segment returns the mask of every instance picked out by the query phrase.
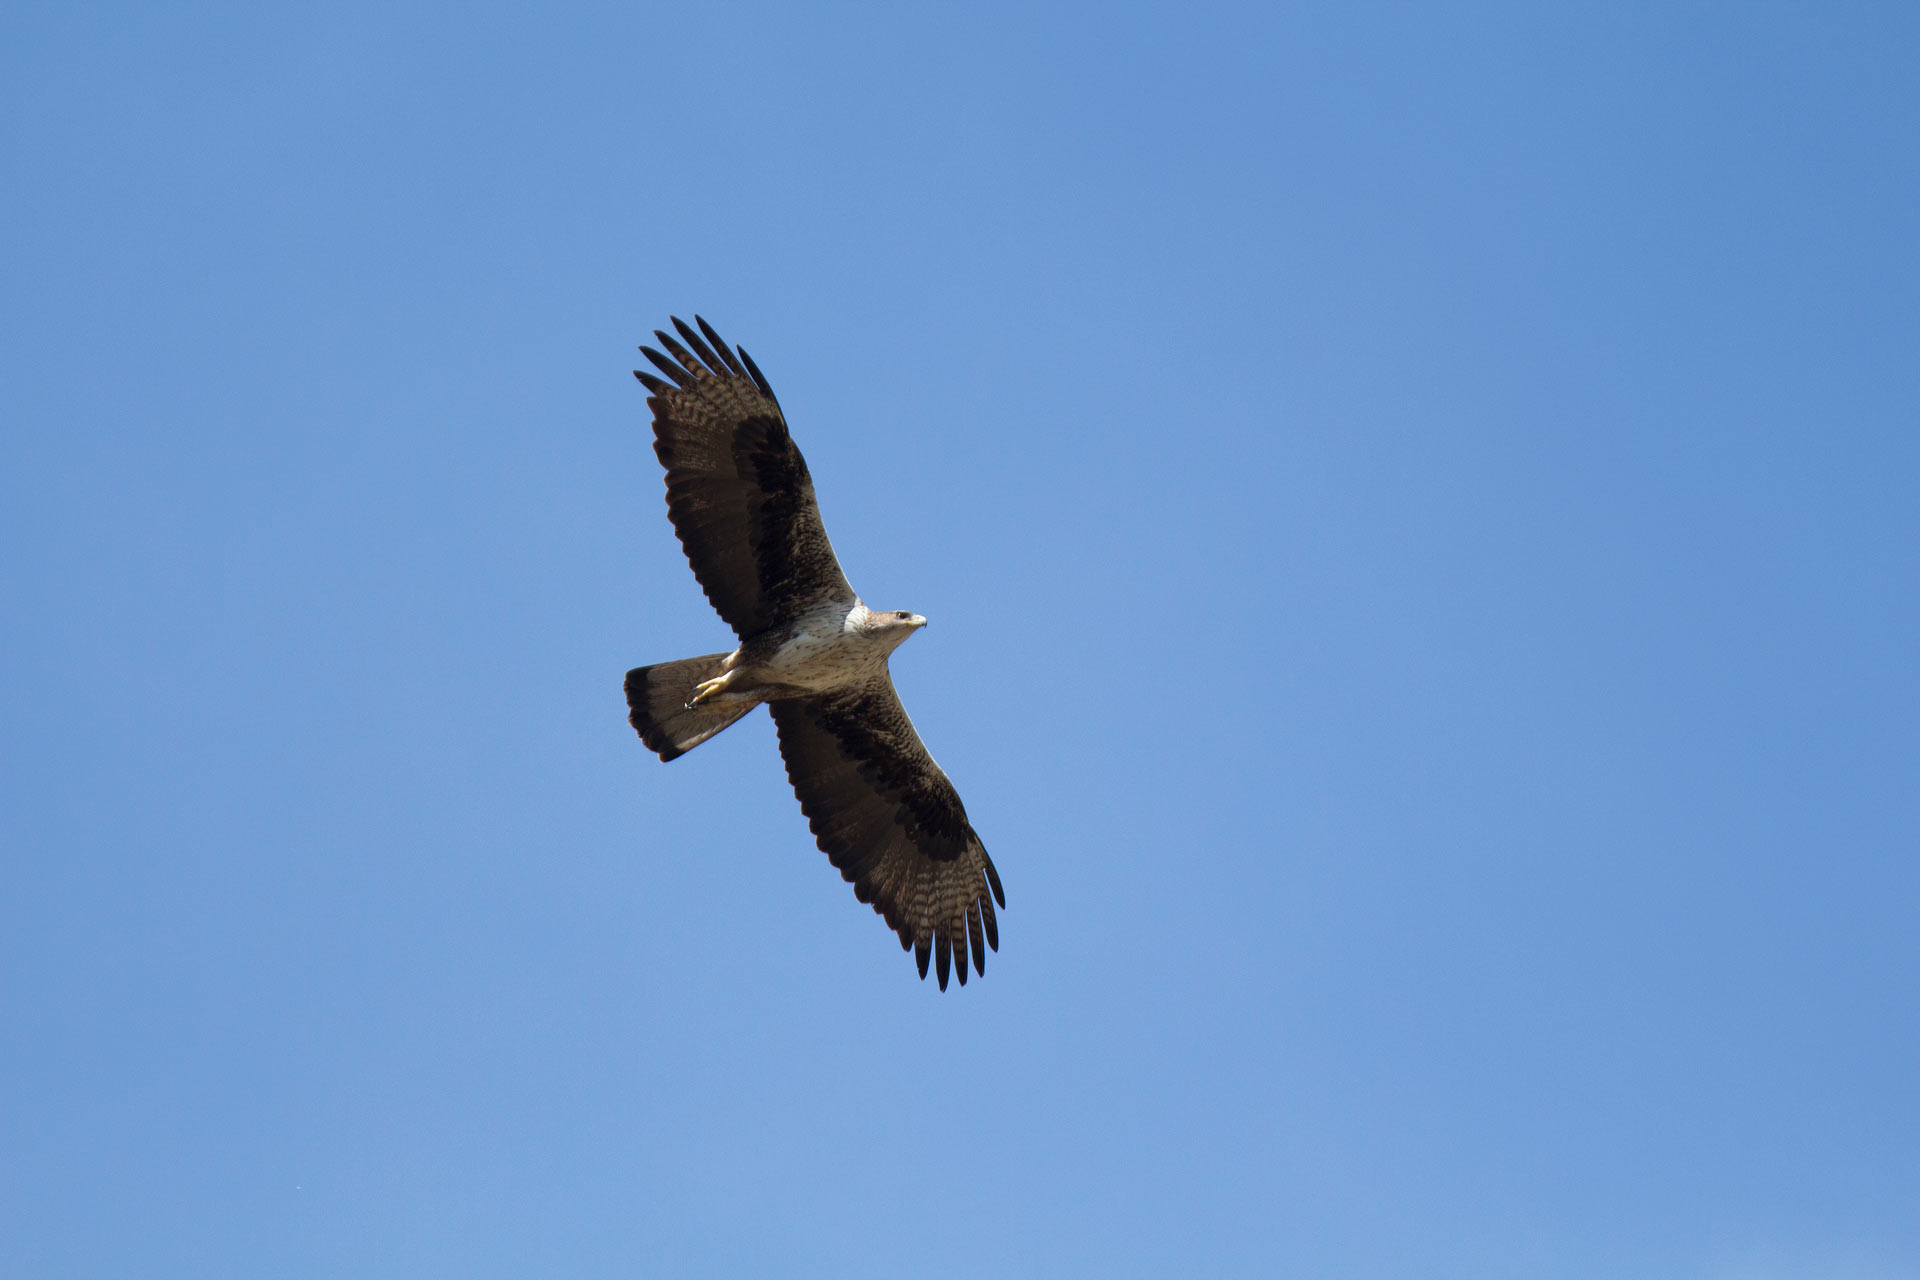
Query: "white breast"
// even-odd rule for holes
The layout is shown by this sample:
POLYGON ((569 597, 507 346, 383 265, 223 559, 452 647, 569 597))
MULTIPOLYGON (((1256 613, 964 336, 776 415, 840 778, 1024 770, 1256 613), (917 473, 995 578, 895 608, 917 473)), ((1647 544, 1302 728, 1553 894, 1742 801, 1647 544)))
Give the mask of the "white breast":
POLYGON ((855 626, 845 609, 822 610, 801 620, 798 630, 763 664, 764 678, 770 682, 822 692, 864 680, 886 656, 859 627, 855 626))

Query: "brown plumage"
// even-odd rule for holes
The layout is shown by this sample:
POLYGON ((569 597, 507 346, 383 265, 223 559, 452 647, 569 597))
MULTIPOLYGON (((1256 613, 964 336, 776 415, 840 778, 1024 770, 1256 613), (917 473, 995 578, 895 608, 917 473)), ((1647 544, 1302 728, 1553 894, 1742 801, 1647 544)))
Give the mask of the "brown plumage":
POLYGON ((636 668, 625 678, 631 723, 650 750, 671 761, 765 702, 773 716, 787 772, 820 848, 915 955, 923 979, 932 960, 943 991, 953 968, 963 986, 998 943, 995 904, 1006 905, 998 875, 951 784, 913 728, 887 674, 887 656, 926 620, 904 611, 876 612, 863 605, 845 578, 822 526, 809 473, 768 382, 744 351, 731 349, 702 318, 697 330, 674 318, 679 339, 656 330, 663 351, 642 346, 643 355, 666 377, 635 371, 651 395, 656 454, 665 468, 669 517, 704 593, 741 642, 733 652, 636 668))

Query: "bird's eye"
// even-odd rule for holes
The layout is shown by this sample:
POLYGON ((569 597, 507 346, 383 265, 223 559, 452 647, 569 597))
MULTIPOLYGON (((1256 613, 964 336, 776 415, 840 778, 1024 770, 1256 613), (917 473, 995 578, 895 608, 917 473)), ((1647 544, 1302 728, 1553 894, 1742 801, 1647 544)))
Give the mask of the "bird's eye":
POLYGON ((905 611, 899 611, 896 616, 901 620, 907 620, 911 615, 905 611))

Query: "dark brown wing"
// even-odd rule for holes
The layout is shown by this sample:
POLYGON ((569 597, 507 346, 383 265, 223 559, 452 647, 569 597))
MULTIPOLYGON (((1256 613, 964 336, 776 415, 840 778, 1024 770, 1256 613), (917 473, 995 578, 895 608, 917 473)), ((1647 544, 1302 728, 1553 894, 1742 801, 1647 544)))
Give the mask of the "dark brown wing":
POLYGON ((823 529, 806 463, 793 443, 769 384, 744 351, 733 350, 698 316, 699 333, 675 317, 673 323, 686 345, 661 330, 655 333, 666 352, 643 346, 641 350, 671 381, 637 370, 634 375, 647 387, 654 416, 655 452, 665 468, 669 514, 695 575, 714 608, 742 639, 781 623, 821 599, 855 599, 823 529))
POLYGON ((769 702, 788 775, 818 842, 862 902, 870 903, 916 957, 922 979, 935 957, 940 988, 946 989, 951 964, 967 982, 969 950, 975 971, 983 974, 987 947, 997 950, 995 903, 1006 905, 999 878, 949 779, 932 758, 910 722, 887 674, 854 689, 811 698, 769 702))

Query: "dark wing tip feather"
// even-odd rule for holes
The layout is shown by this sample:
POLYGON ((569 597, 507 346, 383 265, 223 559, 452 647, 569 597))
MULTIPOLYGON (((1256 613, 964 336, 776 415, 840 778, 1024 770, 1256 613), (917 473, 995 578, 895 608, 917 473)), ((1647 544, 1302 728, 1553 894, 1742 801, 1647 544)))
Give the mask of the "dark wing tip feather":
POLYGON ((699 334, 678 317, 672 317, 673 325, 692 350, 709 369, 717 375, 726 371, 727 367, 724 361, 720 359, 699 334))
POLYGON ((655 336, 666 349, 695 380, 713 376, 712 372, 706 365, 699 361, 676 339, 662 330, 654 330, 655 336))
POLYGON ((657 395, 664 394, 670 389, 669 384, 658 378, 643 371, 635 370, 634 375, 650 393, 657 395))
POLYGON ((738 347, 737 351, 740 358, 744 363, 747 372, 759 390, 778 406, 779 402, 766 378, 754 362, 744 347, 738 347))
POLYGON ((744 369, 729 346, 717 333, 713 327, 696 313, 695 322, 731 372, 740 376, 747 376, 744 369))
POLYGON ((668 376, 679 387, 687 387, 693 385, 694 377, 690 372, 656 349, 643 345, 639 349, 646 358, 668 376))

